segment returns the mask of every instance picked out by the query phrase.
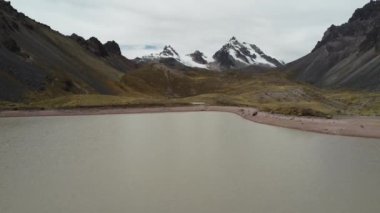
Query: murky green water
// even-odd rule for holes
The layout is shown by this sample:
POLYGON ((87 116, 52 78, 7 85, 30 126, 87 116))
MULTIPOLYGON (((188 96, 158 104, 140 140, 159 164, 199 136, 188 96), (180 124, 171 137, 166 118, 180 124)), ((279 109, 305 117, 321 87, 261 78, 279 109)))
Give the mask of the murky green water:
POLYGON ((232 114, 204 112, 205 113, 184 113, 140 115, 123 115, 72 117, 25 118, 0 118, 0 213, 187 213, 362 213, 380 213, 380 140, 352 138, 309 133, 255 124, 232 114))

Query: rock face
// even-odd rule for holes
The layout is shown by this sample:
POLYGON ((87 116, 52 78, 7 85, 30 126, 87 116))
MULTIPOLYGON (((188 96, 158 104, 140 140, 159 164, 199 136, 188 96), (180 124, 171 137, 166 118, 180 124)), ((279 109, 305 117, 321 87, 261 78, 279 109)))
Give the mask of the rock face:
POLYGON ((357 9, 348 22, 340 26, 332 25, 325 33, 322 39, 308 55, 287 65, 286 69, 293 73, 296 79, 302 81, 314 84, 322 87, 337 88, 367 89, 370 90, 380 90, 380 2, 374 1, 364 6, 363 8, 357 9))
POLYGON ((109 55, 122 55, 120 47, 115 41, 109 41, 104 44, 104 47, 106 51, 109 55))
POLYGON ((117 55, 122 56, 121 52, 120 47, 115 41, 109 41, 104 44, 101 43, 97 38, 93 37, 89 38, 91 39, 86 40, 82 37, 77 35, 78 34, 72 34, 70 37, 74 40, 79 44, 90 52, 100 57, 106 57, 112 55, 117 55))
POLYGON ((201 52, 197 50, 198 51, 196 51, 193 53, 189 54, 189 55, 193 61, 199 64, 201 64, 205 65, 209 62, 206 59, 208 58, 201 52))
POLYGON ((241 43, 233 36, 226 45, 225 45, 218 51, 214 54, 213 59, 215 60, 215 64, 220 67, 221 70, 230 69, 237 69, 244 68, 250 66, 277 67, 280 67, 284 65, 281 62, 274 58, 267 55, 259 48, 255 45, 246 43, 246 42, 241 43))
POLYGON ((87 46, 88 50, 96 55, 101 57, 105 57, 109 55, 108 54, 105 48, 101 42, 96 38, 95 37, 91 37, 91 38, 87 40, 87 46))

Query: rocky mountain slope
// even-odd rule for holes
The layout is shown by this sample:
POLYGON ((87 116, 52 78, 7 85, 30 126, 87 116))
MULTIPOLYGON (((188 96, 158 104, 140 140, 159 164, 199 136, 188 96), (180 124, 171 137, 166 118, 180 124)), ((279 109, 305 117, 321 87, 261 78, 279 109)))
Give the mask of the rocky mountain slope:
POLYGON ((293 73, 296 79, 323 87, 334 88, 345 88, 375 90, 380 90, 380 2, 374 1, 355 11, 347 23, 339 26, 332 25, 325 33, 322 40, 318 43, 311 53, 300 59, 289 64, 286 69, 293 73))
POLYGON ((119 46, 114 42, 108 42, 104 45, 95 38, 86 40, 77 35, 73 35, 69 37, 63 35, 47 26, 37 22, 29 18, 16 10, 6 1, 0 0, 0 100, 17 101, 23 100, 26 98, 32 98, 35 94, 44 95, 48 97, 66 94, 85 94, 89 93, 110 94, 124 94, 124 89, 119 84, 121 76, 127 71, 134 68, 135 64, 121 55, 119 46))

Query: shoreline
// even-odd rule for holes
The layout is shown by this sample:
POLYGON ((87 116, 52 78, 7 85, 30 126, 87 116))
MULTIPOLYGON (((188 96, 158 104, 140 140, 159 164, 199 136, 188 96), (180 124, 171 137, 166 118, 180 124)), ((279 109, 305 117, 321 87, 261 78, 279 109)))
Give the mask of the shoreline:
POLYGON ((286 128, 325 134, 356 137, 375 138, 380 138, 380 118, 360 117, 338 118, 329 119, 308 117, 287 116, 260 112, 256 108, 239 107, 217 106, 184 106, 182 107, 161 107, 139 108, 88 108, 68 109, 46 110, 31 110, 9 111, 0 111, 0 118, 5 117, 33 117, 56 116, 76 116, 118 114, 136 114, 159 113, 184 112, 223 112, 235 114, 247 120, 262 124, 286 128))

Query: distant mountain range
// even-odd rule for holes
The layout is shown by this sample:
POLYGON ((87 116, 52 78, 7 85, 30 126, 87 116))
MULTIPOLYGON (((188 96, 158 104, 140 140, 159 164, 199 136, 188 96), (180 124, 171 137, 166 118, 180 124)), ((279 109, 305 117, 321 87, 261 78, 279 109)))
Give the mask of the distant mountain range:
POLYGON ((135 62, 140 64, 141 63, 157 62, 162 63, 173 66, 173 65, 182 66, 186 66, 190 67, 207 69, 208 67, 208 63, 209 63, 207 58, 202 52, 198 51, 196 51, 193 53, 181 56, 172 46, 168 45, 169 46, 165 46, 163 50, 159 53, 150 55, 135 59, 135 62))
MULTIPOLYGON (((380 91, 380 2, 374 1, 357 10, 348 22, 340 26, 331 26, 326 32, 322 39, 308 55, 286 65, 281 61, 266 54, 256 45, 238 41, 234 36, 211 57, 207 57, 199 50, 183 55, 179 53, 171 46, 165 46, 162 52, 132 60, 125 58, 121 53, 119 45, 114 41, 110 41, 103 43, 94 37, 86 39, 78 35, 65 36, 45 25, 37 22, 14 9, 8 1, 0 0, 0 101, 10 101, 15 102, 40 100, 77 94, 126 95, 145 96, 148 90, 150 94, 157 94, 155 85, 160 85, 159 94, 169 94, 173 97, 199 95, 206 91, 215 90, 224 83, 219 79, 224 79, 232 73, 233 77, 239 79, 238 74, 244 80, 246 71, 265 71, 269 69, 291 77, 295 82, 300 81, 326 88, 338 88, 361 89, 376 91, 380 91), (211 83, 206 78, 211 76, 218 80, 211 83), (164 74, 160 79, 159 74, 164 74), (208 77, 199 77, 203 75, 208 77)), ((275 84, 279 81, 272 80, 275 84)))
POLYGON ((160 62, 162 63, 167 62, 171 64, 181 64, 185 66, 215 70, 223 71, 226 70, 240 69, 252 66, 271 68, 278 68, 284 66, 285 63, 265 54, 260 48, 253 44, 249 44, 245 42, 240 42, 233 36, 223 47, 214 54, 212 58, 209 58, 198 50, 193 53, 181 55, 170 45, 164 47, 163 51, 157 54, 153 54, 136 59, 136 63, 156 62, 160 62))

